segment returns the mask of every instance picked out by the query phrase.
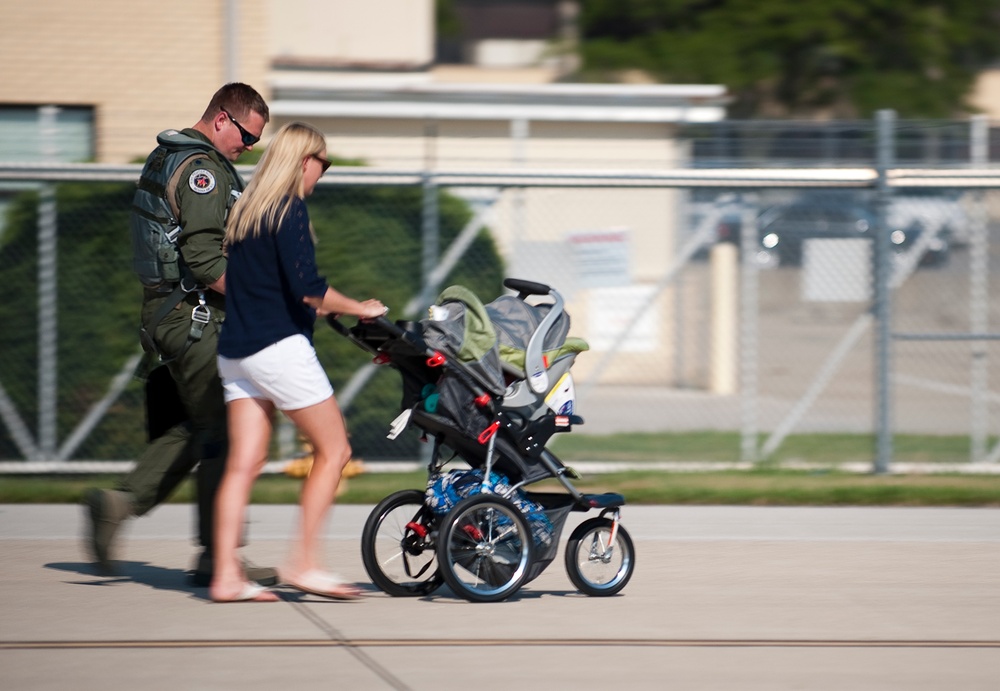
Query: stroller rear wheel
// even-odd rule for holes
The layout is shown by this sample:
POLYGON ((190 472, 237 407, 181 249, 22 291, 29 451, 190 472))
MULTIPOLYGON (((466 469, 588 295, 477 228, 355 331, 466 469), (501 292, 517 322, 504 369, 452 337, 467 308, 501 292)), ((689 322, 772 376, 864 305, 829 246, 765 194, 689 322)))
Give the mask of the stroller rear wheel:
POLYGON ((390 595, 399 597, 427 595, 441 586, 443 580, 439 571, 433 539, 434 515, 425 505, 423 492, 415 489, 396 492, 383 499, 368 516, 363 531, 361 545, 363 562, 368 575, 379 588, 390 595))
POLYGON ((518 590, 527 578, 533 550, 532 534, 520 510, 510 501, 497 495, 479 494, 462 500, 445 517, 441 526, 438 543, 438 557, 444 579, 456 594, 470 601, 483 602, 501 601, 518 590))
POLYGON ((590 596, 611 596, 623 589, 630 579, 635 567, 635 552, 631 537, 622 525, 618 524, 613 543, 611 536, 614 521, 604 516, 585 520, 571 534, 566 546, 565 561, 570 580, 579 591, 590 596))

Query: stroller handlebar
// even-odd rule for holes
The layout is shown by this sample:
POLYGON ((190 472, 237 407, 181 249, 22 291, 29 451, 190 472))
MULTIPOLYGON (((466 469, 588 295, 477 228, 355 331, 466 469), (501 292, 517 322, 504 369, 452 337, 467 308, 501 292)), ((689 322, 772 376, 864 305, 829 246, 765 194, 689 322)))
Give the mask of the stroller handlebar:
MULTIPOLYGON (((376 318, 362 320, 366 322, 374 324, 383 330, 398 338, 403 337, 406 332, 386 317, 381 316, 376 318)), ((351 335, 349 327, 345 326, 337 317, 335 314, 328 314, 325 318, 328 324, 337 332, 346 337, 351 335)))
MULTIPOLYGON (((339 320, 337 315, 329 314, 324 318, 328 325, 339 334, 364 349, 375 355, 379 352, 377 347, 368 342, 363 336, 359 336, 356 332, 356 328, 349 327, 339 320)), ((359 324, 364 323, 371 324, 394 338, 406 341, 417 348, 417 344, 413 343, 411 335, 388 319, 383 316, 372 319, 359 320, 359 324)))
POLYGON ((405 338, 410 334, 400 327, 393 321, 384 316, 381 316, 370 320, 364 320, 375 325, 379 328, 385 331, 396 338, 405 338))
POLYGON ((336 331, 341 335, 346 337, 350 337, 350 333, 348 327, 341 323, 335 314, 328 314, 325 318, 326 322, 336 331))
POLYGON ((522 299, 529 295, 548 295, 553 292, 550 286, 537 282, 513 278, 506 278, 503 282, 504 287, 517 291, 522 299))

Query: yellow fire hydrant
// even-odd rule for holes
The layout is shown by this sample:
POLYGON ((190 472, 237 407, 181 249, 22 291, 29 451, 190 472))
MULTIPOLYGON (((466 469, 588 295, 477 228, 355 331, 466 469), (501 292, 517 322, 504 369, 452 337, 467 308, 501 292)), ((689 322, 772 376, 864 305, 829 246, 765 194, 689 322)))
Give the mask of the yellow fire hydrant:
MULTIPOLYGON (((286 476, 294 478, 306 478, 310 472, 314 461, 313 447, 307 441, 299 439, 303 453, 288 461, 284 469, 286 476)), ((363 474, 364 466, 362 460, 352 458, 344 468, 337 492, 337 496, 341 495, 346 489, 347 479, 363 474)))

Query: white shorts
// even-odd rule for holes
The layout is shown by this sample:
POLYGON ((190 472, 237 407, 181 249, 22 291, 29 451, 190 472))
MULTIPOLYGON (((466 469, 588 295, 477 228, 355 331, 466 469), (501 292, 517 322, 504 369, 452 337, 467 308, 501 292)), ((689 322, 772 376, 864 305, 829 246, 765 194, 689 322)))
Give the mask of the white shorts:
POLYGON ((218 369, 223 385, 225 403, 245 398, 268 399, 280 410, 298 410, 322 402, 333 395, 333 389, 325 372, 319 362, 313 347, 304 335, 295 335, 286 338, 254 354, 244 358, 233 359, 217 356, 218 369))

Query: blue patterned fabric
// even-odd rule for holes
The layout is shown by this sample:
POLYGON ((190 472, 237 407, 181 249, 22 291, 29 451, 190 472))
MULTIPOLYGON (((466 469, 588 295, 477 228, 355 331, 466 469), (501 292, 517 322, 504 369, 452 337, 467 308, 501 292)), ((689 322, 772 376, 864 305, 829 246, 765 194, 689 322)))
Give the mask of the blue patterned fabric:
MULTIPOLYGON (((472 470, 458 470, 435 474, 429 478, 428 485, 425 493, 427 506, 436 514, 441 515, 447 514, 462 499, 482 493, 483 489, 483 472, 477 468, 472 470)), ((553 526, 542 506, 528 498, 521 489, 512 492, 512 487, 507 477, 491 471, 489 481, 490 489, 489 493, 507 497, 524 514, 536 545, 546 546, 552 543, 553 526)))

